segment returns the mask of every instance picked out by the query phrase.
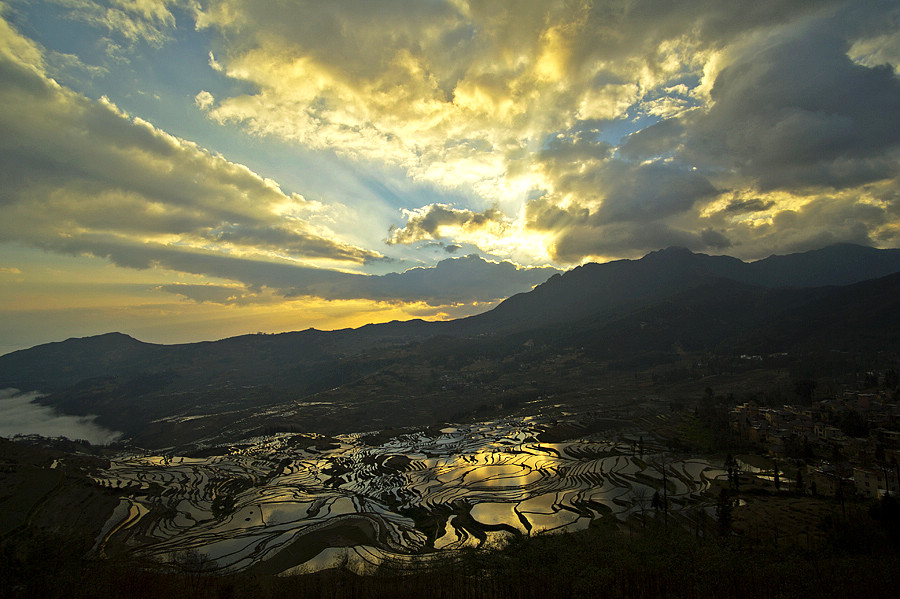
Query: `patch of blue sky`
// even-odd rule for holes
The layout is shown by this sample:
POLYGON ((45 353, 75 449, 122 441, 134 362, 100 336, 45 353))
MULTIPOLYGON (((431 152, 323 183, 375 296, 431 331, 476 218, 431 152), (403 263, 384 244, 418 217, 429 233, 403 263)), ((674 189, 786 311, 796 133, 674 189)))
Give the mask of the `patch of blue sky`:
POLYGON ((581 146, 609 144, 614 147, 625 134, 610 133, 610 128, 616 128, 622 119, 608 120, 590 119, 576 121, 572 126, 565 130, 552 132, 545 135, 540 145, 539 151, 554 150, 564 145, 575 144, 581 146))
POLYGON ((579 122, 577 126, 582 131, 591 130, 595 132, 595 141, 608 143, 615 149, 630 135, 659 122, 665 118, 653 109, 658 102, 667 98, 679 103, 682 109, 688 109, 701 105, 702 101, 689 93, 700 84, 700 76, 694 73, 684 73, 683 75, 669 80, 663 85, 646 92, 640 100, 629 106, 622 116, 616 119, 579 122))
POLYGON ((5 14, 6 20, 22 34, 51 50, 79 56, 83 60, 90 60, 98 65, 101 52, 98 42, 99 38, 94 29, 83 23, 72 21, 66 18, 66 12, 56 5, 36 3, 14 0, 8 4, 5 14))
POLYGON ((635 107, 631 107, 623 118, 617 119, 613 121, 608 121, 603 128, 599 139, 611 144, 615 148, 621 145, 628 136, 660 121, 660 117, 643 112, 635 107))
POLYGON ((82 65, 104 68, 105 73, 91 72, 73 63, 60 63, 53 75, 68 87, 92 99, 106 96, 122 109, 180 137, 192 139, 213 129, 194 105, 194 96, 204 89, 216 95, 245 93, 252 91, 245 82, 231 79, 209 66, 210 39, 206 32, 196 30, 190 16, 182 12, 176 12, 175 28, 165 28, 165 43, 155 44, 141 39, 129 41, 102 25, 75 18, 70 12, 52 4, 16 2, 7 17, 20 32, 45 47, 50 55, 54 52, 77 57, 82 65))

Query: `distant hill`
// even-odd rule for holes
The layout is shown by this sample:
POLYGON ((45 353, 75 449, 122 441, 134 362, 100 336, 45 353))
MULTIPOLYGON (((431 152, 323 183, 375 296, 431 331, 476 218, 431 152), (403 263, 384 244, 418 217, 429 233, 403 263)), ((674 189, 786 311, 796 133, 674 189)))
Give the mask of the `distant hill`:
POLYGON ((684 248, 670 248, 650 253, 639 260, 620 260, 603 264, 589 263, 553 277, 530 292, 518 294, 506 300, 489 312, 458 321, 453 325, 459 330, 465 332, 518 330, 525 326, 571 322, 618 307, 633 307, 652 303, 675 293, 701 286, 715 279, 725 279, 749 285, 770 288, 800 288, 847 285, 900 272, 900 249, 884 250, 849 244, 838 244, 819 250, 783 256, 774 256, 748 264, 733 257, 696 254, 684 248))
POLYGON ((787 352, 900 350, 900 272, 880 278, 840 287, 790 288, 768 288, 750 285, 727 279, 713 279, 655 302, 608 314, 606 318, 589 318, 574 324, 557 328, 559 337, 568 339, 568 343, 591 348, 606 359, 628 358, 654 351, 673 351, 673 346, 689 352, 769 354, 787 352))
POLYGON ((120 332, 50 343, 0 356, 0 388, 17 388, 25 390, 55 391, 89 379, 175 372, 201 382, 218 379, 224 371, 235 384, 248 384, 295 368, 300 364, 334 359, 368 349, 403 344, 435 334, 433 324, 420 320, 394 322, 335 331, 320 331, 315 329, 279 334, 251 334, 210 342, 169 345, 144 343, 120 332))
POLYGON ((786 255, 774 255, 762 260, 748 263, 739 269, 747 272, 728 277, 747 283, 769 287, 802 287, 843 286, 900 272, 900 249, 878 249, 852 244, 836 244, 817 250, 786 255))
POLYGON ((50 391, 72 385, 84 379, 115 374, 120 375, 153 367, 168 353, 165 347, 144 343, 122 333, 109 333, 85 338, 76 338, 45 344, 26 350, 17 351, 0 357, 0 388, 12 387, 27 390, 50 391))
POLYGON ((528 337, 558 347, 577 346, 604 362, 638 366, 677 358, 678 352, 764 353, 832 349, 839 351, 897 351, 900 340, 900 273, 900 250, 881 250, 845 244, 805 253, 771 257, 750 263, 726 256, 710 256, 675 247, 651 253, 641 259, 584 265, 553 277, 530 292, 513 296, 485 314, 449 322, 395 322, 329 332, 313 330, 271 335, 248 335, 211 342, 175 345, 148 344, 119 333, 52 343, 0 356, 0 386, 51 393, 42 401, 71 414, 99 414, 101 424, 134 434, 156 420, 177 414, 219 413, 291 402, 359 381, 386 369, 396 373, 424 359, 440 362, 441 352, 465 356, 467 343, 495 356, 517 351, 528 337))

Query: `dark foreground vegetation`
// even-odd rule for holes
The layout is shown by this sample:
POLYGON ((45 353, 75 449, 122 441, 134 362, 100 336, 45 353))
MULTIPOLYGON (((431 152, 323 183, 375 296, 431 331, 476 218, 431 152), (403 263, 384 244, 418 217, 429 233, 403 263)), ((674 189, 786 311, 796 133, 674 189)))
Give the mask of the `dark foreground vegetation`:
POLYGON ((187 597, 219 598, 238 597, 270 598, 293 597, 365 598, 374 597, 494 598, 565 597, 707 597, 742 598, 894 596, 900 580, 900 505, 893 496, 875 503, 859 503, 843 511, 837 506, 819 523, 815 544, 773 542, 770 533, 733 535, 710 515, 708 525, 693 532, 657 517, 635 528, 626 528, 611 519, 596 520, 589 530, 578 533, 515 538, 503 548, 465 552, 404 573, 384 569, 363 577, 341 567, 319 573, 286 577, 258 576, 248 572, 230 575, 211 574, 202 559, 183 559, 166 569, 133 562, 83 559, 84 546, 49 536, 37 536, 2 545, 0 597, 132 598, 187 597))

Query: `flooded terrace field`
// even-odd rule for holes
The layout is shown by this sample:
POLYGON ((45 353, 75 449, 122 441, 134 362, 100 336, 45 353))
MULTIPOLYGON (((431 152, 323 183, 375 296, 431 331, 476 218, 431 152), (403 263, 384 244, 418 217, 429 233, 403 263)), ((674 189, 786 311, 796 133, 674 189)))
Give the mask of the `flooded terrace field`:
POLYGON ((95 478, 98 483, 120 492, 122 500, 96 541, 94 554, 120 552, 165 562, 189 553, 201 556, 210 567, 228 571, 250 569, 275 574, 330 568, 338 559, 361 571, 384 562, 400 565, 441 552, 502 542, 508 535, 575 530, 587 527, 592 519, 613 517, 623 520, 649 509, 652 495, 666 484, 670 513, 695 504, 712 479, 725 474, 703 459, 674 459, 649 442, 637 451, 636 435, 616 439, 541 443, 537 439, 543 427, 535 420, 507 420, 401 435, 376 445, 364 435, 341 436, 327 442, 307 435, 285 434, 251 440, 230 449, 227 454, 204 458, 169 456, 121 457, 95 478))

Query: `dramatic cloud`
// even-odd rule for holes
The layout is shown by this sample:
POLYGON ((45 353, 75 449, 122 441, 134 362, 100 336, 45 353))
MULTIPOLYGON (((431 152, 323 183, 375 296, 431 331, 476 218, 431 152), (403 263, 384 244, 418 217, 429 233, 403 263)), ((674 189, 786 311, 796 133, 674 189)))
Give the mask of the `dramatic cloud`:
POLYGON ((734 169, 761 190, 784 189, 794 190, 812 187, 846 188, 897 176, 900 145, 900 82, 889 65, 869 67, 854 63, 847 54, 849 47, 845 30, 838 28, 838 19, 847 16, 843 11, 840 16, 816 19, 776 33, 734 52, 730 64, 720 71, 711 90, 712 107, 706 112, 693 112, 639 132, 623 149, 630 155, 643 158, 673 152, 683 162, 734 169))
POLYGON ((257 92, 220 99, 209 115, 223 124, 235 122, 257 133, 399 166, 413 177, 475 192, 485 204, 473 207, 432 204, 404 211, 406 222, 391 231, 389 242, 399 244, 441 238, 491 251, 531 242, 544 246, 530 255, 580 261, 598 254, 559 253, 571 231, 551 229, 548 222, 524 221, 533 210, 522 210, 523 197, 538 195, 569 215, 583 214, 578 235, 640 241, 645 224, 658 233, 628 249, 610 240, 572 246, 642 250, 651 240, 694 239, 697 246, 723 248, 732 235, 727 222, 708 222, 706 208, 721 193, 790 191, 791 197, 765 199, 767 216, 815 198, 819 188, 853 188, 897 177, 898 81, 890 62, 895 56, 897 7, 875 2, 863 9, 845 2, 759 2, 747 7, 727 2, 636 2, 616 7, 611 2, 585 3, 523 2, 495 4, 390 2, 374 12, 364 3, 331 3, 327 9, 313 9, 302 3, 272 9, 229 0, 210 3, 198 12, 198 23, 230 40, 215 56, 229 76, 255 84, 257 92), (630 134, 621 145, 611 132, 617 128, 630 134))
MULTIPOLYGON (((490 203, 546 183, 529 170, 530 155, 549 135, 581 122, 621 119, 628 109, 646 100, 648 114, 672 114, 697 103, 679 80, 702 69, 711 43, 695 36, 697 15, 672 5, 636 5, 619 10, 604 3, 559 2, 429 3, 402 0, 373 6, 367 2, 297 3, 274 6, 234 1, 210 2, 197 13, 199 25, 222 33, 223 44, 215 57, 229 76, 253 83, 257 92, 221 99, 209 115, 223 124, 237 122, 253 131, 370 160, 384 161, 404 167, 411 176, 451 187, 471 186, 490 203)), ((748 25, 785 14, 780 3, 767 3, 768 12, 741 15, 748 25)), ((728 10, 710 11, 710 18, 727 22, 728 10)))
POLYGON ((310 223, 324 207, 295 194, 284 194, 277 184, 182 139, 166 134, 143 120, 127 116, 108 101, 95 102, 62 87, 42 72, 41 50, 1 23, 0 33, 0 130, 0 161, 4 165, 0 175, 0 241, 14 241, 67 253, 109 256, 122 265, 146 267, 155 261, 154 256, 203 251, 231 257, 253 256, 360 264, 383 258, 380 253, 337 241, 327 228, 310 223))
POLYGON ((670 245, 681 245, 699 249, 710 247, 723 247, 722 237, 711 238, 709 234, 703 235, 674 228, 663 222, 688 212, 700 201, 715 197, 719 193, 706 178, 693 171, 668 162, 634 163, 614 159, 602 161, 589 173, 578 173, 577 162, 569 173, 558 170, 557 187, 554 192, 528 202, 525 208, 525 222, 527 230, 544 232, 553 259, 560 262, 577 262, 585 256, 599 257, 632 254, 670 245))
POLYGON ((561 262, 576 262, 586 256, 594 256, 604 260, 622 256, 639 257, 655 248, 675 246, 686 247, 695 251, 708 251, 712 249, 721 249, 721 236, 713 239, 704 238, 703 234, 684 231, 659 222, 639 223, 623 223, 615 225, 598 225, 581 218, 574 218, 566 228, 555 234, 551 253, 561 262))
POLYGON ((462 241, 470 240, 482 236, 503 237, 510 231, 510 220, 503 215, 496 206, 478 213, 469 210, 457 209, 441 204, 432 204, 415 211, 404 211, 407 221, 404 227, 391 229, 388 243, 395 244, 411 243, 416 241, 449 237, 462 241))
POLYGON ((3 260, 29 273, 1 276, 6 292, 34 285, 45 255, 93 256, 94 262, 141 270, 141 289, 187 310, 244 313, 297 305, 367 310, 441 317, 527 289, 551 272, 527 266, 569 266, 587 261, 633 257, 670 245, 750 259, 846 241, 883 246, 900 245, 900 6, 892 0, 758 0, 747 4, 728 0, 496 0, 287 1, 211 0, 65 0, 7 5, 0 4, 0 246, 20 252, 3 260), (488 258, 439 259, 474 253, 488 258))

